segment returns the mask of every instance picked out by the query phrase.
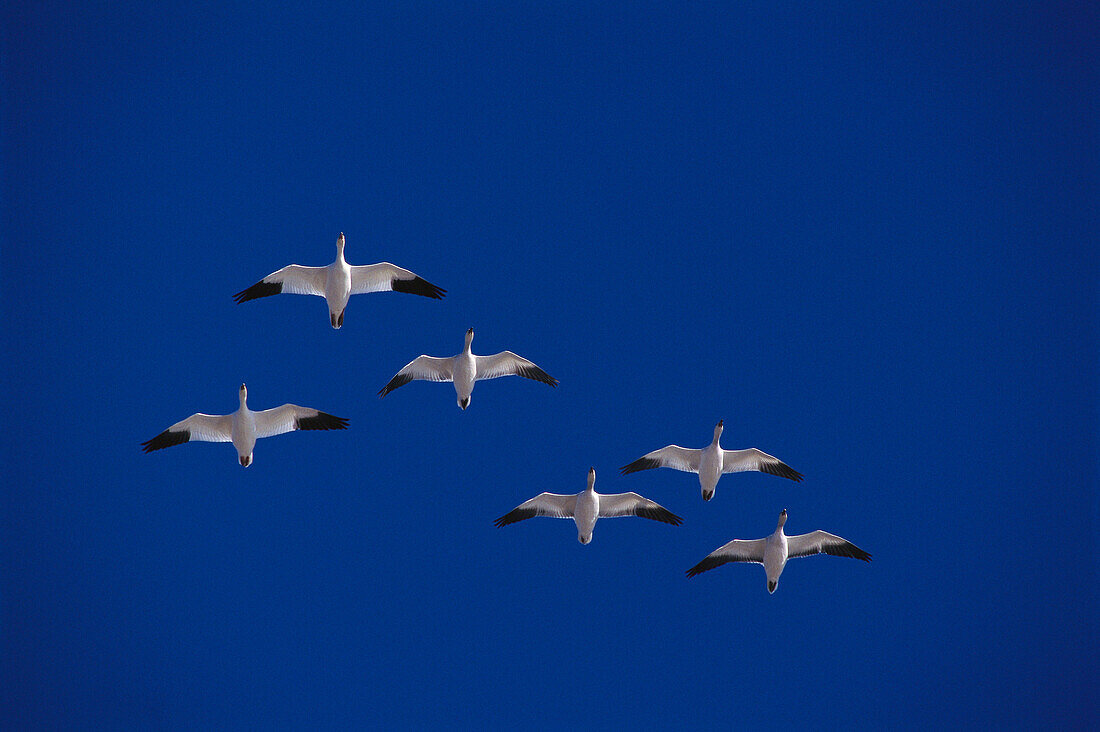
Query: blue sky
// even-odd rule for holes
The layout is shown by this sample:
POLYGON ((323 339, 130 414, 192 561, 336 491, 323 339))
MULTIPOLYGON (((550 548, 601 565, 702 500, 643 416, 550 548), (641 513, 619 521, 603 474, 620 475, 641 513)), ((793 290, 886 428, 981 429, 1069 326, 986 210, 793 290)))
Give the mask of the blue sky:
POLYGON ((210 4, 39 3, 4 8, 2 134, 5 411, 0 715, 8 728, 469 726, 726 728, 927 726, 1094 727, 1099 710, 1098 486, 1097 11, 1080 4, 773 4, 359 4, 253 10, 210 4), (288 295, 235 306, 230 296, 286 263, 328 264, 343 230, 351 263, 396 262, 450 291, 443 302, 394 293, 353 298, 342 331, 331 330, 322 300, 288 295), (227 445, 191 444, 144 456, 138 444, 195 411, 229 413, 244 380, 254 409, 295 401, 351 419, 348 432, 292 434, 260 442, 246 470, 227 445), (477 328, 476 351, 516 350, 562 381, 556 390, 518 378, 480 384, 468 412, 458 410, 450 386, 415 382, 379 401, 375 392, 414 355, 457 353, 466 327, 477 328), (579 492, 591 464, 602 492, 640 491, 686 519, 680 528, 636 519, 600 522, 591 545, 579 545, 572 524, 542 518, 496 530, 491 521, 538 491, 579 492), (875 554, 871 565, 824 556, 792 562, 771 597, 759 566, 730 565, 687 581, 682 572, 727 540, 767 535, 784 507, 790 532, 832 530, 875 554), (620 477, 616 468, 666 443, 702 447, 721 418, 726 448, 758 446, 806 474, 800 484, 761 474, 728 475, 705 504, 694 476, 665 470, 620 477))

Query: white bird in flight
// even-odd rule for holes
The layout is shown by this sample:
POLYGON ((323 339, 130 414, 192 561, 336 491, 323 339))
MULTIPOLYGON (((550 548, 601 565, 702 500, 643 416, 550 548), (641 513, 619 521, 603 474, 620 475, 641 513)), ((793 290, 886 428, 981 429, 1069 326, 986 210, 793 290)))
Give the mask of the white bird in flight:
POLYGON ((723 450, 718 442, 724 428, 721 419, 715 427, 712 443, 703 449, 686 449, 673 444, 651 452, 619 469, 623 475, 654 468, 665 467, 698 474, 704 501, 709 501, 713 497, 716 486, 722 474, 749 471, 758 471, 800 482, 804 476, 778 459, 755 448, 739 450, 723 450))
POLYGON ((261 281, 233 296, 237 303, 283 293, 323 296, 328 304, 331 326, 337 330, 342 326, 346 307, 351 295, 385 291, 394 291, 414 294, 441 300, 447 291, 428 282, 410 271, 386 262, 368 265, 349 265, 344 258, 345 237, 342 231, 337 239, 337 256, 333 263, 323 267, 310 267, 291 264, 265 277, 261 281))
POLYGON ((609 494, 599 494, 594 491, 595 469, 590 467, 587 480, 587 488, 576 495, 566 495, 544 492, 525 502, 503 516, 495 520, 494 525, 500 527, 538 516, 545 516, 557 518, 572 518, 577 526, 579 542, 583 544, 591 543, 595 522, 600 518, 627 516, 637 516, 678 526, 682 523, 682 519, 656 503, 635 493, 609 494))
POLYGON ((210 442, 232 442, 238 453, 240 464, 247 468, 252 462, 252 454, 257 439, 281 434, 297 430, 342 430, 347 428, 349 420, 313 409, 290 404, 253 413, 246 405, 247 393, 246 384, 241 384, 239 391, 240 408, 230 415, 212 415, 197 413, 173 425, 155 437, 141 444, 146 453, 195 440, 210 442))
POLYGON ((463 351, 455 356, 448 358, 421 355, 402 368, 379 392, 379 398, 384 397, 392 391, 414 380, 423 380, 441 382, 453 382, 459 407, 464 410, 470 405, 472 391, 476 381, 514 375, 538 381, 555 387, 559 382, 532 362, 510 351, 501 352, 490 356, 474 355, 470 349, 475 331, 471 328, 465 333, 465 343, 463 351))
POLYGON ((870 562, 871 555, 843 538, 820 530, 803 535, 785 536, 783 527, 788 516, 785 508, 780 514, 776 531, 768 537, 754 540, 732 540, 710 554, 686 573, 689 578, 729 562, 746 562, 763 564, 766 572, 768 593, 776 591, 778 581, 788 559, 823 553, 836 556, 848 557, 870 562))

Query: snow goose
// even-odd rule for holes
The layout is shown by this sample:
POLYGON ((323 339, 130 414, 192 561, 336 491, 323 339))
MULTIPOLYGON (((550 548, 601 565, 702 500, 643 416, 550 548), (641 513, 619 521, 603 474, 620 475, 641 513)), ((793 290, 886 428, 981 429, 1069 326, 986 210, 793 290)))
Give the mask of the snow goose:
POLYGON ((290 404, 285 404, 276 408, 254 412, 246 405, 247 393, 246 384, 241 384, 239 391, 240 408, 230 415, 212 415, 197 413, 173 425, 155 437, 141 444, 146 453, 195 440, 210 442, 232 442, 238 453, 240 464, 247 468, 252 462, 252 454, 257 439, 299 430, 342 430, 348 428, 349 420, 313 409, 290 404))
POLYGON ((724 427, 721 419, 715 426, 712 443, 703 449, 688 449, 672 445, 653 451, 621 468, 623 475, 654 468, 665 467, 698 474, 704 501, 709 501, 713 497, 717 483, 723 473, 758 471, 790 479, 799 483, 804 476, 776 458, 755 448, 739 450, 723 450, 719 443, 724 427))
POLYGON ((345 235, 341 232, 338 237, 336 261, 324 267, 309 267, 291 264, 269 275, 250 287, 235 294, 234 298, 237 303, 283 293, 323 296, 329 305, 331 327, 338 329, 342 326, 346 306, 351 295, 385 291, 405 292, 435 299, 442 299, 447 291, 428 282, 410 271, 386 262, 368 265, 349 265, 344 259, 345 235))
POLYGON ((538 381, 555 387, 559 382, 532 362, 510 351, 506 351, 489 356, 474 355, 470 350, 475 331, 471 328, 465 333, 465 343, 463 351, 454 357, 444 358, 421 355, 401 369, 379 392, 379 397, 383 398, 392 391, 414 380, 423 380, 441 382, 453 382, 459 407, 465 411, 470 404, 475 381, 515 375, 538 381))
POLYGON ((686 573, 689 578, 729 562, 746 562, 763 564, 766 572, 768 592, 773 594, 788 559, 823 553, 836 556, 848 557, 870 562, 872 555, 840 537, 820 530, 803 535, 785 536, 783 527, 788 516, 785 509, 780 513, 776 531, 766 538, 753 540, 732 540, 710 554, 686 573))
POLYGON ((545 492, 523 503, 505 515, 495 520, 494 526, 501 527, 537 516, 574 519, 578 531, 578 541, 583 544, 590 544, 596 519, 626 516, 637 516, 678 526, 682 523, 682 519, 656 503, 635 493, 609 494, 599 494, 594 491, 595 469, 590 467, 587 480, 587 488, 576 495, 564 495, 545 492))

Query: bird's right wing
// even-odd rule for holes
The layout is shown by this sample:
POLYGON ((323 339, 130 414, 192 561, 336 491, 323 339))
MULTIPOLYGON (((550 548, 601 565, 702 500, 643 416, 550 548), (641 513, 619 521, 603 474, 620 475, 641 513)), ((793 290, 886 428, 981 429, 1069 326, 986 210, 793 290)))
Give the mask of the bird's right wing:
POLYGON ((806 534, 787 537, 788 545, 788 558, 808 556, 820 553, 858 559, 864 561, 871 561, 871 555, 843 538, 821 530, 819 530, 806 534))
POLYGON ((390 392, 414 380, 424 380, 440 382, 449 382, 453 380, 453 368, 454 358, 441 358, 421 355, 402 368, 379 392, 379 398, 384 397, 390 392))
POLYGON ((560 382, 529 360, 509 351, 505 351, 493 355, 481 356, 475 356, 477 380, 492 379, 510 375, 516 375, 541 382, 556 387, 560 382))
POLYGON ((234 295, 235 301, 239 304, 249 300, 270 296, 282 293, 324 296, 327 271, 327 267, 310 267, 291 264, 269 275, 250 287, 234 295))
POLYGON ((279 407, 255 412, 256 434, 258 439, 286 433, 297 430, 342 430, 348 427, 349 420, 313 409, 291 404, 285 404, 279 407))
POLYGON ((757 471, 783 477, 798 482, 803 479, 803 475, 780 460, 755 448, 750 448, 741 450, 723 450, 723 473, 757 471))
POLYGON ((763 563, 766 539, 748 540, 734 539, 713 552, 696 565, 685 572, 689 578, 729 562, 763 563))
POLYGON ((429 282, 410 271, 386 262, 376 264, 351 266, 351 294, 360 294, 385 291, 395 291, 419 295, 435 299, 442 299, 447 291, 429 282))
POLYGON ((143 451, 147 453, 153 451, 184 443, 193 440, 211 442, 230 442, 232 438, 232 415, 212 415, 197 413, 173 425, 155 437, 142 443, 143 451))
POLYGON ((544 492, 523 503, 508 513, 494 521, 495 526, 500 527, 538 516, 544 516, 558 518, 574 518, 577 495, 569 495, 555 494, 544 492))
POLYGON ((698 473, 700 467, 701 449, 687 449, 674 445, 670 445, 647 454, 620 469, 623 475, 653 468, 664 467, 686 472, 698 473))
POLYGON ((682 522, 682 518, 672 513, 652 500, 646 499, 635 492, 617 494, 599 494, 599 518, 603 518, 627 516, 635 516, 679 526, 682 522))

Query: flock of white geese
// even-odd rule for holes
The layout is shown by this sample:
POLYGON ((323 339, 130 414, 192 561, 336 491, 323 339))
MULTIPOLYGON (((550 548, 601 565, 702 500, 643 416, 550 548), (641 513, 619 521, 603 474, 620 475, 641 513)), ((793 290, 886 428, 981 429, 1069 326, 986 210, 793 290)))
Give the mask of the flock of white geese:
MULTIPOLYGON (((350 295, 388 291, 403 292, 441 300, 447 292, 408 270, 386 262, 368 265, 349 265, 344 257, 345 235, 339 233, 335 262, 321 268, 290 264, 233 296, 237 303, 283 293, 321 296, 326 300, 332 328, 341 329, 350 295)), ((290 404, 259 411, 248 409, 246 384, 240 384, 238 410, 229 415, 192 414, 141 445, 146 453, 191 441, 232 442, 242 467, 251 465, 256 440, 298 430, 340 430, 348 428, 349 420, 316 409, 290 404)), ((636 516, 679 526, 683 520, 655 502, 636 493, 600 494, 594 490, 595 468, 589 468, 586 488, 577 494, 562 495, 545 492, 527 500, 494 522, 499 527, 539 516, 574 520, 581 544, 591 543, 595 523, 601 518, 636 516)), ((556 386, 559 382, 531 361, 507 350, 490 356, 474 355, 471 349, 474 332, 472 328, 466 331, 463 350, 453 357, 418 356, 406 365, 379 391, 380 398, 414 380, 453 382, 459 408, 469 408, 476 381, 515 375, 556 386)), ((820 530, 790 537, 783 533, 788 511, 782 510, 774 533, 764 538, 751 540, 735 539, 715 550, 686 572, 688 578, 732 561, 763 564, 769 593, 775 591, 787 560, 821 553, 870 561, 871 555, 845 539, 820 530)), ((718 421, 710 444, 698 450, 669 445, 648 453, 621 468, 622 475, 660 467, 698 474, 703 500, 710 501, 722 474, 757 471, 801 482, 803 476, 782 461, 755 448, 725 451, 719 444, 724 422, 718 421)))

